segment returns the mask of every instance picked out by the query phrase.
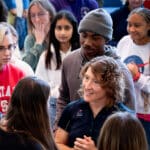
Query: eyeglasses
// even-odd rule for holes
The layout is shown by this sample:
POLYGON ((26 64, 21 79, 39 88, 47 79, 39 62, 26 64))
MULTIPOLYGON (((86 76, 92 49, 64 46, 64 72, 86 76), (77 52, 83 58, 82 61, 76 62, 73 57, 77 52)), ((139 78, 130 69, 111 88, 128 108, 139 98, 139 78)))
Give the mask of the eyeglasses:
POLYGON ((48 14, 48 12, 40 12, 36 14, 33 14, 35 13, 30 14, 31 19, 35 19, 36 17, 36 16, 40 18, 41 18, 48 14))
POLYGON ((11 51, 15 49, 15 45, 17 44, 10 44, 6 47, 2 45, 0 45, 0 51, 10 50, 11 51))

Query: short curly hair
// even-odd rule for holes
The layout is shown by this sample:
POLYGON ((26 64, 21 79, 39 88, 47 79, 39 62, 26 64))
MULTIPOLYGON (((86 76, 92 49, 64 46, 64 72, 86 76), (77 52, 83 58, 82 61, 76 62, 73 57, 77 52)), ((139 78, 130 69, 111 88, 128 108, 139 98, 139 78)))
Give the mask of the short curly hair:
MULTIPOLYGON (((111 57, 105 56, 101 56, 93 59, 84 65, 82 69, 81 68, 80 76, 82 80, 85 74, 89 67, 90 69, 91 67, 92 72, 99 81, 100 79, 100 86, 104 89, 105 89, 107 97, 113 101, 108 105, 114 104, 117 101, 123 101, 125 87, 125 83, 124 79, 123 74, 116 60, 115 60, 111 57)), ((83 96, 83 88, 81 84, 81 87, 79 91, 80 95, 83 96)))

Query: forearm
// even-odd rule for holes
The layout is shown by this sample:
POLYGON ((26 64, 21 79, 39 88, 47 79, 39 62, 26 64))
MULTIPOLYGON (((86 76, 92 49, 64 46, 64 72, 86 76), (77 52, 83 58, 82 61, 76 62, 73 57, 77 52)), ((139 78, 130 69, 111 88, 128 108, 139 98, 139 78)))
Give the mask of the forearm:
POLYGON ((44 49, 42 45, 37 44, 33 46, 34 47, 28 48, 30 49, 26 52, 24 58, 23 56, 23 60, 29 64, 32 68, 34 71, 36 67, 40 56, 43 51, 43 49, 44 49))

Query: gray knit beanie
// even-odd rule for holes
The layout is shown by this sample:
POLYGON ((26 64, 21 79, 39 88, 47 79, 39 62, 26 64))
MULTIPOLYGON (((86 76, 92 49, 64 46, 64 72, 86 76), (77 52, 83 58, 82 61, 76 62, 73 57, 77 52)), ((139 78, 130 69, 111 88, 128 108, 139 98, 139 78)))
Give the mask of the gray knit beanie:
POLYGON ((87 31, 92 32, 93 32, 102 36, 107 40, 111 40, 112 38, 112 31, 113 33, 112 25, 113 25, 111 17, 107 11, 102 8, 98 8, 98 9, 93 10, 86 14, 82 20, 80 22, 78 29, 79 33, 87 31))

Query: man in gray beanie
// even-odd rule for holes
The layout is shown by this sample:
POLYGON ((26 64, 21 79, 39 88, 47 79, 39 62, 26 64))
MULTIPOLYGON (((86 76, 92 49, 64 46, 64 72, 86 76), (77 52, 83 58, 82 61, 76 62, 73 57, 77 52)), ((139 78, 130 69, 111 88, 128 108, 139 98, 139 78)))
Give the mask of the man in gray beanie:
POLYGON ((111 40, 112 36, 113 29, 112 28, 112 20, 110 16, 104 9, 100 8, 89 12, 80 22, 78 30, 80 35, 80 40, 81 48, 78 49, 74 51, 64 59, 62 66, 62 76, 60 90, 60 95, 58 101, 57 99, 56 112, 56 121, 55 128, 57 125, 57 123, 64 108, 70 101, 73 101, 79 99, 80 97, 78 93, 81 83, 81 79, 79 78, 79 74, 82 66, 87 62, 93 58, 98 56, 102 56, 104 55, 112 57, 117 60, 121 68, 124 75, 124 77, 126 81, 126 88, 124 100, 124 104, 128 106, 130 108, 134 110, 135 95, 132 77, 127 68, 120 60, 118 56, 117 56, 115 52, 115 48, 112 47, 105 44, 110 40, 111 40))
POLYGON ((111 40, 112 38, 112 31, 113 33, 112 24, 112 20, 109 14, 103 9, 97 9, 95 10, 90 12, 85 16, 83 20, 82 19, 79 25, 79 28, 78 29, 79 33, 88 31, 91 32, 98 34, 105 38, 107 40, 111 40))

